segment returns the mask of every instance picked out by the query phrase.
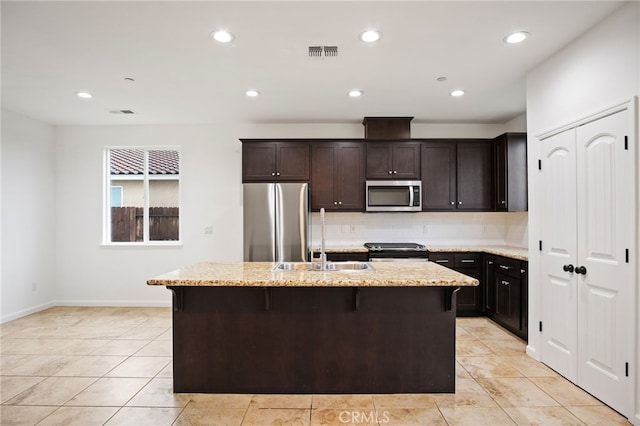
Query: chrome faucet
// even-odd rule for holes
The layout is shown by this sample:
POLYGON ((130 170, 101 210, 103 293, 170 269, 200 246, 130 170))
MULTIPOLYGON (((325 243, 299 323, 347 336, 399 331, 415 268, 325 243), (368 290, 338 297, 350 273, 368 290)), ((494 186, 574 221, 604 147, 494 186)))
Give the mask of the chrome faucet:
POLYGON ((326 227, 325 222, 325 209, 321 207, 320 211, 321 225, 321 240, 320 255, 321 269, 324 271, 326 268, 327 259, 326 255, 325 228, 326 227))

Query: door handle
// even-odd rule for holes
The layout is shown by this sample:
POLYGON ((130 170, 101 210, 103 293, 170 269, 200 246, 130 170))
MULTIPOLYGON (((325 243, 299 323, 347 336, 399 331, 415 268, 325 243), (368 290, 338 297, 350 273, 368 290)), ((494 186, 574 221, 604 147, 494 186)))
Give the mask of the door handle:
POLYGON ((579 266, 575 268, 575 273, 577 274, 581 274, 586 275, 587 271, 586 267, 584 266, 579 266))
MULTIPOLYGON (((566 272, 574 272, 574 266, 572 264, 568 264, 563 266, 563 270, 566 272)), ((576 273, 578 273, 577 270, 576 268, 576 273)))

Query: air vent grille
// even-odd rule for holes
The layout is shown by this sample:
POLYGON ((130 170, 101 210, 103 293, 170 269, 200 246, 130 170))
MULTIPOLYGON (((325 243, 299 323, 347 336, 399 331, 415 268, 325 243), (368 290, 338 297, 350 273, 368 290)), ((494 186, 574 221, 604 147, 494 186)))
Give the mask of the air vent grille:
POLYGON ((308 46, 308 54, 309 58, 317 59, 328 58, 334 58, 338 57, 338 46, 308 46))

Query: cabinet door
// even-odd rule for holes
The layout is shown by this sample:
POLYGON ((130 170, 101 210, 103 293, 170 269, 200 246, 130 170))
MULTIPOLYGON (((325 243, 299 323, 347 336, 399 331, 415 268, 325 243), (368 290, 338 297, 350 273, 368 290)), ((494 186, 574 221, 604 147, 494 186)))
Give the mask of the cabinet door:
POLYGON ((443 211, 455 209, 456 192, 456 146, 455 142, 425 142, 422 146, 421 166, 422 172, 422 203, 423 211, 443 211))
POLYGON ((463 268, 455 267, 454 270, 461 273, 479 280, 480 282, 479 286, 473 287, 461 287, 457 294, 457 316, 475 316, 479 315, 482 305, 481 297, 482 293, 482 268, 463 268))
POLYGON ((392 175, 394 179, 403 179, 407 180, 420 179, 420 144, 411 142, 399 142, 391 145, 392 149, 392 175))
POLYGON ((495 207, 496 211, 508 211, 507 198, 507 138, 506 134, 499 137, 495 140, 494 153, 495 151, 495 207))
POLYGON ((528 340, 528 262, 523 261, 521 264, 521 301, 520 324, 520 329, 521 333, 520 335, 523 339, 528 340))
POLYGON ((456 206, 458 210, 485 211, 493 211, 494 206, 493 201, 493 168, 492 144, 488 141, 479 141, 475 142, 461 142, 457 144, 457 165, 456 169, 457 175, 457 197, 456 206))
POLYGON ((527 211, 528 207, 527 150, 526 142, 527 138, 526 133, 507 133, 500 136, 494 140, 495 146, 495 205, 496 211, 527 211))
POLYGON ((496 298, 496 305, 494 319, 516 333, 520 329, 520 288, 521 284, 519 279, 515 278, 496 272, 494 282, 496 298))
POLYGON ((483 310, 488 317, 493 318, 495 309, 495 286, 493 285, 495 277, 494 276, 494 256, 486 254, 484 261, 484 271, 483 280, 485 285, 484 288, 485 292, 484 299, 484 305, 483 310))
POLYGON ((316 211, 323 207, 328 210, 337 208, 334 188, 336 184, 335 177, 337 172, 336 159, 336 145, 330 142, 326 143, 316 143, 312 144, 311 153, 311 182, 310 186, 311 208, 316 211))
POLYGON ((379 142, 370 142, 366 144, 366 179, 393 179, 391 159, 391 148, 389 143, 379 142))
POLYGON ((243 143, 242 148, 242 172, 243 182, 262 181, 276 181, 276 143, 260 142, 258 143, 243 143))
POLYGON ((309 171, 309 144, 302 142, 283 142, 277 144, 277 166, 276 175, 279 181, 309 181, 309 171))
POLYGON ((337 180, 334 184, 337 190, 336 195, 337 206, 339 210, 364 211, 365 205, 365 180, 364 145, 360 143, 341 142, 337 144, 336 154, 337 162, 337 180))

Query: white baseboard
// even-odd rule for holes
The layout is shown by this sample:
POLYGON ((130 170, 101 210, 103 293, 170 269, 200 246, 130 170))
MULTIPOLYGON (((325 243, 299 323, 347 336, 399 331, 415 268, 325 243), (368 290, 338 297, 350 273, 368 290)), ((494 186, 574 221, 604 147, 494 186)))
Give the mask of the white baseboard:
POLYGON ((172 300, 164 301, 128 301, 114 300, 110 301, 92 300, 57 300, 39 305, 10 314, 0 316, 0 324, 24 317, 50 308, 59 306, 88 307, 172 307, 172 300))
POLYGON ((133 300, 129 301, 115 300, 58 300, 54 302, 54 306, 95 307, 171 307, 172 303, 171 299, 166 301, 147 301, 133 300))
POLYGON ((538 361, 540 361, 540 356, 535 347, 533 347, 529 345, 527 345, 526 348, 526 354, 538 361))
POLYGON ((20 318, 56 306, 56 302, 48 302, 43 304, 31 307, 20 311, 5 315, 0 316, 0 324, 20 318))

